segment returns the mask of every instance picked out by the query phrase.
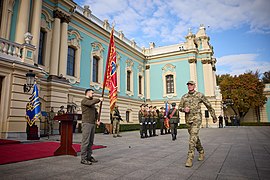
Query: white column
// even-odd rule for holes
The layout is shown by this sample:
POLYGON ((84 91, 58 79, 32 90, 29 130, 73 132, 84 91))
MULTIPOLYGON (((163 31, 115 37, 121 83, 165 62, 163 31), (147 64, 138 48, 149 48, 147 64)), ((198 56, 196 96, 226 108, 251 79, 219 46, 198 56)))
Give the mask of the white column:
MULTIPOLYGON (((53 27, 53 34, 51 46, 52 50, 51 51, 50 70, 50 74, 53 75, 58 75, 58 70, 59 58, 60 36, 60 24, 61 20, 60 20, 59 16, 55 15, 55 17, 53 27)), ((57 11, 54 13, 57 14, 57 11)))
POLYGON ((61 76, 66 77, 67 61, 68 45, 67 43, 68 39, 67 32, 68 27, 68 23, 65 21, 64 21, 61 26, 61 37, 60 50, 59 67, 59 75, 63 75, 61 76))
POLYGON ((188 60, 190 65, 190 80, 194 81, 194 83, 195 81, 197 85, 197 72, 196 68, 197 70, 196 65, 196 60, 197 59, 193 58, 188 60))
POLYGON ((211 62, 210 60, 202 60, 203 66, 204 79, 205 95, 208 96, 214 96, 214 86, 213 88, 214 81, 211 62))
POLYGON ((34 55, 34 62, 36 63, 38 62, 39 44, 40 32, 41 18, 42 0, 34 0, 33 3, 34 3, 33 10, 32 22, 31 33, 33 36, 32 44, 36 47, 36 49, 34 55))
POLYGON ((150 65, 146 65, 145 75, 146 77, 146 83, 145 81, 146 85, 146 99, 149 100, 150 98, 150 65))
POLYGON ((24 42, 24 35, 27 31, 28 33, 29 12, 30 14, 30 0, 21 0, 20 3, 20 5, 18 14, 17 18, 18 16, 16 27, 15 42, 20 43, 18 44, 23 44, 24 42))

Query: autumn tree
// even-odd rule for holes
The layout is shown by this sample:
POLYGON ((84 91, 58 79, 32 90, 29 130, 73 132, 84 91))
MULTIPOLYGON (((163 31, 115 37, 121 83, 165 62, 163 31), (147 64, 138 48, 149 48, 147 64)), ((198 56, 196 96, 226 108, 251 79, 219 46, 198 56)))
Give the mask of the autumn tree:
MULTIPOLYGON (((261 107, 265 104, 267 99, 265 95, 263 93, 265 85, 260 81, 257 75, 251 72, 247 72, 249 73, 245 73, 238 76, 224 76, 224 78, 220 83, 220 88, 223 100, 223 102, 227 103, 227 106, 230 99, 231 103, 229 103, 230 107, 232 108, 236 115, 239 115, 241 119, 243 119, 250 109, 253 108, 255 109, 257 113, 259 107, 261 107)), ((258 119, 260 118, 257 115, 258 119)))

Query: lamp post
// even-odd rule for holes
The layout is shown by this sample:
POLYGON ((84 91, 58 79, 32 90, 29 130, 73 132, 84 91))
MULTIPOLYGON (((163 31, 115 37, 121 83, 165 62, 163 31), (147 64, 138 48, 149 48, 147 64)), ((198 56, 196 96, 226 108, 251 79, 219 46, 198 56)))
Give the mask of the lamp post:
POLYGON ((35 82, 35 72, 34 74, 32 70, 28 70, 30 71, 26 74, 26 85, 25 83, 23 87, 24 93, 25 93, 29 92, 34 84, 35 82))

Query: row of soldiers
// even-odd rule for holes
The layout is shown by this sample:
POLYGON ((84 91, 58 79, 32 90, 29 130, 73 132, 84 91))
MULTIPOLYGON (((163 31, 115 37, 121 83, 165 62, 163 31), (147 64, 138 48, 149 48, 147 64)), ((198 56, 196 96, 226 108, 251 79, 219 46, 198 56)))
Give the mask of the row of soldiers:
POLYGON ((165 112, 165 111, 164 107, 161 107, 160 110, 161 111, 157 110, 156 106, 152 107, 153 106, 148 106, 148 104, 143 104, 139 107, 141 108, 138 114, 140 126, 140 132, 141 138, 145 138, 154 136, 158 136, 156 132, 157 124, 159 119, 159 121, 161 126, 160 129, 160 134, 162 135, 166 134, 171 133, 173 142, 175 139, 176 141, 177 131, 177 126, 179 125, 180 121, 179 114, 179 110, 175 108, 176 104, 177 103, 172 103, 172 108, 168 111, 170 112, 165 112))

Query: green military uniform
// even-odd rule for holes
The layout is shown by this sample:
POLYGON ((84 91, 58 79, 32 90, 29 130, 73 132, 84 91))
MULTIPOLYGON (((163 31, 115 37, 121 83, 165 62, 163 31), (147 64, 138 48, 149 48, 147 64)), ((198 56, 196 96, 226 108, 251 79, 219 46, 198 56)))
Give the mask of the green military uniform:
MULTIPOLYGON (((148 115, 148 124, 149 136, 152 137, 153 135, 153 127, 154 115, 153 110, 149 110, 148 115)), ((150 108, 153 106, 148 107, 150 108)))
MULTIPOLYGON (((183 113, 186 107, 190 109, 188 113, 185 113, 185 120, 188 130, 189 135, 190 133, 189 144, 188 159, 189 161, 190 159, 191 163, 187 163, 186 166, 192 166, 192 158, 193 160, 195 148, 196 148, 200 155, 204 155, 204 151, 199 138, 198 133, 199 135, 200 126, 202 122, 202 117, 201 108, 200 104, 202 103, 206 106, 214 120, 216 117, 214 110, 211 105, 210 103, 203 94, 199 92, 193 91, 194 92, 189 92, 186 94, 182 96, 179 106, 179 110, 183 113)), ((186 84, 196 84, 192 81, 190 81, 186 84)))
MULTIPOLYGON (((144 113, 145 115, 145 110, 142 110, 142 109, 138 112, 138 116, 140 125, 140 132, 141 138, 143 138, 147 136, 146 131, 145 117, 144 113)), ((144 106, 143 103, 140 107, 144 106)))
MULTIPOLYGON (((149 110, 148 112, 145 108, 144 114, 145 120, 145 137, 147 138, 148 137, 148 133, 147 132, 149 129, 149 110)), ((149 106, 146 104, 145 107, 146 108, 149 106)))
MULTIPOLYGON (((163 135, 164 135, 164 130, 165 128, 165 132, 166 130, 164 123, 164 120, 165 116, 164 118, 165 112, 160 111, 159 114, 160 129, 160 134, 163 135)), ((164 109, 162 106, 160 109, 164 109)))
POLYGON ((112 113, 113 127, 113 137, 121 137, 120 133, 119 135, 120 126, 120 122, 121 118, 120 113, 118 109, 118 105, 117 107, 116 105, 112 113))
POLYGON ((176 104, 177 103, 172 103, 172 109, 170 109, 168 115, 170 123, 171 134, 172 136, 172 140, 176 140, 177 132, 177 128, 178 124, 180 121, 179 114, 179 110, 175 108, 176 104))
POLYGON ((53 135, 54 127, 54 119, 55 113, 52 109, 48 114, 49 131, 52 136, 53 135))
POLYGON ((156 108, 156 106, 154 106, 153 115, 153 136, 159 136, 156 134, 156 130, 158 118, 158 114, 156 108))

